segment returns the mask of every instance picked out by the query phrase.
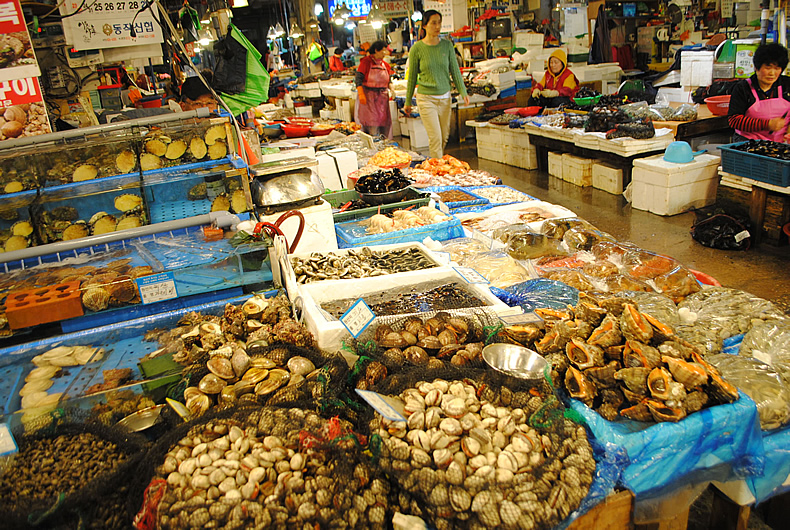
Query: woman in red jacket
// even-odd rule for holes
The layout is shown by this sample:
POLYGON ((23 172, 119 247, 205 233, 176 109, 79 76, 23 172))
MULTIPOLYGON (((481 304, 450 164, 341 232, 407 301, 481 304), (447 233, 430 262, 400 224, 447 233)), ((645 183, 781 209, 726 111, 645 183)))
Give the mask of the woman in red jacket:
POLYGON ((534 84, 530 105, 553 108, 570 103, 571 99, 577 92, 579 85, 578 79, 567 67, 567 55, 562 49, 558 48, 549 56, 548 68, 541 81, 534 84))

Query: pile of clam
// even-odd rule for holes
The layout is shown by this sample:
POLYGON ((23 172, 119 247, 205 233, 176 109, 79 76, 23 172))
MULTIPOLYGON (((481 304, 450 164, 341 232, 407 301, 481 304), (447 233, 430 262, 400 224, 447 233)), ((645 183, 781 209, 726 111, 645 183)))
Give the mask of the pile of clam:
POLYGON ((368 368, 372 373, 361 379, 357 386, 363 389, 370 387, 390 373, 400 370, 404 366, 424 366, 430 369, 443 368, 447 362, 455 366, 482 365, 483 336, 481 328, 469 319, 444 312, 438 312, 432 317, 424 319, 415 316, 390 324, 381 324, 372 331, 372 338, 376 344, 378 351, 374 368, 368 368))
POLYGON ((371 468, 354 458, 342 442, 330 452, 324 434, 333 430, 346 435, 348 426, 300 409, 266 409, 253 412, 245 423, 218 419, 194 429, 168 452, 156 474, 167 481, 167 490, 158 508, 158 528, 269 528, 345 527, 352 528, 383 528, 387 519, 389 488, 387 482, 374 476, 371 468))
POLYGON ((576 509, 588 492, 595 469, 595 462, 585 429, 559 417, 550 431, 531 426, 536 413, 547 404, 542 397, 523 391, 514 392, 504 387, 497 391, 486 385, 473 386, 469 381, 449 381, 437 379, 432 382, 420 382, 400 393, 408 421, 391 421, 377 416, 371 423, 371 433, 383 437, 381 467, 395 478, 404 492, 398 499, 402 510, 425 517, 438 529, 461 525, 477 528, 546 528, 556 525, 576 509))
POLYGON ((504 332, 509 339, 535 349, 551 363, 554 381, 562 381, 568 394, 594 409, 604 418, 611 421, 621 417, 642 421, 678 421, 706 406, 732 402, 738 399, 738 390, 722 378, 718 370, 703 359, 704 348, 677 336, 672 328, 654 317, 641 311, 633 300, 614 296, 601 299, 583 295, 576 306, 563 310, 541 309, 535 311, 544 318, 544 328, 537 325, 509 326, 504 332))
POLYGON ((20 390, 21 402, 21 409, 29 409, 49 406, 53 407, 63 398, 63 393, 49 393, 48 391, 53 385, 56 379, 62 375, 64 368, 80 366, 101 360, 104 355, 104 350, 90 346, 81 346, 58 346, 34 357, 31 362, 36 366, 25 376, 25 383, 20 390))

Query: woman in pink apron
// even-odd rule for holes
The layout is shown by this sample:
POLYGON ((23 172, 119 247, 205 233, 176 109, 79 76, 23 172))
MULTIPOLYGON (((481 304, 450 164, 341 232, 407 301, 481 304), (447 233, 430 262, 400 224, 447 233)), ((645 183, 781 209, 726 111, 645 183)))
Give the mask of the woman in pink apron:
POLYGON ((356 109, 356 121, 361 125, 363 130, 372 135, 383 135, 388 138, 392 138, 391 129, 391 117, 389 103, 389 94, 391 71, 389 64, 383 61, 386 50, 386 43, 382 41, 376 41, 369 48, 368 55, 361 60, 355 77, 358 95, 356 109))
POLYGON ((755 72, 751 77, 740 82, 733 88, 728 111, 728 124, 735 130, 734 141, 742 141, 753 139, 787 142, 790 138, 787 130, 790 113, 790 78, 781 74, 788 65, 788 50, 779 44, 772 43, 758 47, 753 56, 755 72))

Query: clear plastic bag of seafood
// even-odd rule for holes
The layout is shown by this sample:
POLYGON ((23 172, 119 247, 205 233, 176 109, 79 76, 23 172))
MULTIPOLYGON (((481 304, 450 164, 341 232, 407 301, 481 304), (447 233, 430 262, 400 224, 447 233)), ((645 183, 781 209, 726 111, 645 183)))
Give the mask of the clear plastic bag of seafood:
POLYGON ((608 233, 598 230, 585 229, 580 227, 568 229, 563 235, 562 240, 568 248, 569 253, 574 253, 578 251, 589 251, 594 245, 603 241, 616 242, 615 238, 608 233))
POLYGON ((532 259, 548 255, 565 254, 566 252, 562 249, 560 240, 554 239, 544 234, 528 231, 524 231, 511 234, 506 245, 506 252, 512 257, 516 259, 523 260, 532 259))
POLYGON ((771 302, 737 289, 718 287, 713 287, 693 294, 678 304, 679 311, 684 309, 697 318, 693 323, 681 324, 677 330, 678 334, 687 340, 704 345, 708 353, 716 353, 720 351, 725 338, 748 332, 758 320, 784 319, 786 315, 771 302))
POLYGON ((719 369, 723 377, 736 386, 742 392, 748 395, 756 404, 760 418, 760 423, 763 430, 770 430, 778 428, 786 424, 790 418, 790 390, 775 369, 769 365, 756 359, 726 354, 719 354, 706 357, 707 361, 719 369))
POLYGON ((567 218, 548 219, 544 221, 541 227, 541 233, 551 238, 558 239, 562 239, 566 231, 567 231, 573 228, 579 228, 589 230, 597 230, 597 228, 587 221, 583 219, 575 217, 565 217, 567 218))
POLYGON ((786 384, 790 385, 790 320, 786 319, 767 320, 756 323, 745 335, 740 345, 739 354, 746 357, 752 357, 773 366, 779 373, 786 384))
POLYGON ((121 427, 92 423, 78 423, 84 411, 69 411, 56 423, 52 423, 52 416, 45 416, 49 421, 40 422, 38 429, 16 438, 19 450, 0 478, 0 508, 3 514, 2 527, 18 529, 29 528, 58 528, 127 529, 134 511, 127 511, 128 477, 145 455, 147 443, 145 439, 121 427))
POLYGON ((565 409, 546 380, 527 381, 508 377, 494 371, 452 368, 437 370, 413 369, 384 379, 374 389, 380 393, 395 397, 403 403, 406 421, 391 421, 377 415, 369 421, 371 438, 381 438, 380 466, 391 478, 398 491, 398 508, 404 513, 419 516, 436 528, 481 525, 488 528, 527 526, 537 528, 555 527, 578 507, 589 491, 597 467, 585 428, 565 417, 565 409))
POLYGON ((493 287, 502 288, 528 280, 530 276, 527 270, 514 259, 503 252, 492 252, 485 252, 469 258, 465 261, 464 265, 472 268, 486 278, 493 287))
POLYGON ((453 239, 443 242, 442 247, 442 251, 449 252, 452 261, 463 265, 468 258, 472 258, 479 253, 490 250, 482 241, 471 238, 463 237, 453 239))
POLYGON ((570 305, 575 305, 578 300, 578 290, 561 282, 542 278, 537 278, 496 290, 492 289, 493 293, 510 306, 520 306, 527 312, 533 311, 538 308, 546 308, 563 309, 570 305))
POLYGON ((360 440, 349 422, 338 418, 326 419, 315 412, 315 405, 295 403, 287 407, 245 407, 227 410, 178 430, 158 444, 150 453, 146 481, 147 486, 136 521, 149 523, 145 528, 207 527, 211 525, 226 528, 290 528, 315 527, 384 528, 391 515, 389 508, 389 484, 359 451, 360 440))

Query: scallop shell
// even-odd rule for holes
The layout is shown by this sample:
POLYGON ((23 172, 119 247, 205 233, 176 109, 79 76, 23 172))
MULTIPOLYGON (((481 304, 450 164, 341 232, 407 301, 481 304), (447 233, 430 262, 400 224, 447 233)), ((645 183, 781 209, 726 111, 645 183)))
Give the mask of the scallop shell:
POLYGON ((107 214, 102 217, 92 224, 92 234, 96 235, 113 232, 116 230, 117 222, 116 218, 114 216, 107 214))
POLYGON ((288 360, 287 365, 288 370, 293 374, 301 375, 304 376, 315 370, 315 366, 312 361, 304 357, 299 356, 295 356, 288 360))
POLYGON ((227 147, 225 143, 221 141, 216 141, 215 143, 209 146, 208 151, 209 159, 214 160, 221 159, 227 155, 227 147))
POLYGON ((30 245, 30 241, 26 237, 14 235, 9 238, 5 241, 4 247, 5 251, 9 252, 26 248, 30 245))
POLYGON ((138 195, 134 194, 124 194, 119 196, 114 199, 114 205, 117 210, 124 212, 128 212, 136 210, 142 206, 142 197, 138 195))
POLYGON ((167 144, 159 138, 153 138, 155 139, 148 140, 145 144, 145 149, 147 153, 154 155, 158 157, 164 156, 167 151, 167 144))
POLYGON ((11 181, 4 186, 4 193, 14 193, 19 192, 24 190, 24 186, 21 182, 17 181, 11 181))
POLYGON ((229 211, 231 206, 230 200, 228 199, 227 195, 223 193, 217 196, 212 202, 210 212, 224 211, 229 211))
POLYGON ((97 362, 103 358, 105 351, 102 349, 89 346, 77 346, 74 348, 73 357, 78 364, 84 365, 90 362, 97 362))
POLYGON ((89 229, 87 224, 83 220, 73 224, 62 231, 61 239, 65 241, 77 239, 89 236, 89 229))
POLYGON ((72 175, 72 182, 80 182, 95 179, 98 175, 98 170, 95 165, 87 164, 82 164, 75 169, 72 175))
POLYGON ((34 228, 31 222, 27 220, 22 220, 14 223, 11 227, 11 234, 19 236, 28 237, 34 232, 34 228))
POLYGON ((69 356, 73 354, 74 350, 74 346, 58 346, 47 351, 43 353, 40 357, 45 360, 52 360, 57 358, 69 356))
POLYGON ((223 357, 217 356, 212 356, 207 362, 207 367, 212 373, 225 380, 231 379, 235 377, 235 373, 231 361, 223 357))
POLYGON ((231 211, 235 213, 241 213, 246 211, 249 209, 245 193, 242 189, 237 189, 232 193, 230 201, 231 205, 231 211))
POLYGON ((197 388, 206 394, 218 394, 227 385, 227 381, 213 373, 209 373, 201 379, 197 388))
POLYGON ((116 156, 116 167, 121 174, 130 173, 135 169, 136 165, 136 158, 135 153, 129 150, 124 150, 116 156))
POLYGON ((128 302, 132 300, 138 292, 135 284, 129 276, 119 276, 109 285, 106 288, 110 294, 110 296, 121 302, 128 302))
POLYGON ((134 228, 142 226, 143 224, 141 217, 137 215, 125 215, 117 222, 116 228, 118 231, 126 229, 134 228))
POLYGON ((206 130, 204 137, 206 145, 211 145, 215 144, 219 140, 225 138, 225 129, 224 125, 215 125, 206 130))
POLYGON ((207 148, 206 144, 202 138, 198 137, 195 137, 190 140, 189 149, 190 152, 195 159, 199 160, 205 157, 207 153, 207 148))
POLYGON ((82 295, 82 303, 85 308, 91 311, 100 311, 108 308, 110 295, 108 291, 102 287, 98 287, 92 286, 85 290, 82 295))
POLYGON ((57 376, 61 371, 61 367, 51 366, 44 366, 35 368, 29 372, 25 379, 26 382, 31 382, 37 380, 46 379, 50 379, 57 376))
POLYGON ((53 381, 50 379, 37 379, 26 383, 20 390, 19 395, 22 397, 38 392, 43 392, 49 389, 53 385, 53 381))
POLYGON ((162 163, 161 159, 157 156, 153 154, 149 153, 142 153, 140 157, 140 163, 142 171, 147 171, 162 168, 162 163))

